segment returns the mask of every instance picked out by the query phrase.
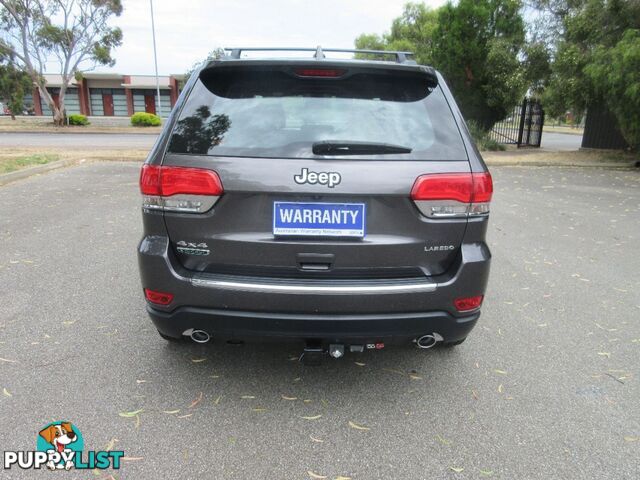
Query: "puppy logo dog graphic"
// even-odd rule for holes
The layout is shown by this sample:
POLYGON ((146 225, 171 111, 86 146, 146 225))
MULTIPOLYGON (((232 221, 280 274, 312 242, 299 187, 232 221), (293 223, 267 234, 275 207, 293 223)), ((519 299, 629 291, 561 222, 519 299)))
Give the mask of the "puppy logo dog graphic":
POLYGON ((55 421, 38 430, 36 450, 8 450, 3 452, 3 459, 2 468, 8 470, 15 468, 24 470, 28 469, 68 470, 91 470, 120 469, 125 452, 121 450, 98 450, 85 450, 85 444, 82 434, 75 425, 67 421, 55 421))
POLYGON ((50 470, 61 469, 69 470, 74 467, 73 459, 76 452, 82 452, 83 448, 83 441, 79 432, 74 431, 72 424, 67 422, 52 423, 40 431, 38 441, 37 449, 40 451, 46 451, 48 454, 55 453, 48 456, 49 460, 46 465, 50 470), (54 461, 59 459, 59 462, 54 461))

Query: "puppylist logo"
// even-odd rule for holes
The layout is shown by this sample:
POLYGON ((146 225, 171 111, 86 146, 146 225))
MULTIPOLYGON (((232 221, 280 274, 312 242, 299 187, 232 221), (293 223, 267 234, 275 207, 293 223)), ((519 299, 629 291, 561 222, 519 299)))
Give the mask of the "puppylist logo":
POLYGON ((125 451, 84 451, 84 439, 76 426, 69 422, 53 422, 41 429, 38 434, 36 447, 36 451, 4 451, 3 462, 3 469, 9 469, 16 467, 23 469, 36 469, 47 468, 51 470, 92 469, 119 469, 121 461, 125 451))

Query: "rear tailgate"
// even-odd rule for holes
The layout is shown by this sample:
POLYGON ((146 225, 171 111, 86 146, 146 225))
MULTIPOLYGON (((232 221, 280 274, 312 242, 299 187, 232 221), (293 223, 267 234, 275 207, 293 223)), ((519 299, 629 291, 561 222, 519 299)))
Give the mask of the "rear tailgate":
POLYGON ((192 91, 175 126, 163 167, 192 167, 213 170, 219 175, 224 191, 213 208, 201 214, 165 212, 165 223, 177 257, 184 267, 192 271, 271 277, 312 277, 344 279, 423 277, 443 273, 455 259, 466 228, 466 215, 452 218, 428 218, 409 195, 418 176, 448 173, 469 174, 470 169, 462 139, 443 94, 424 70, 385 66, 372 69, 322 64, 325 73, 306 64, 261 65, 244 63, 237 66, 224 66, 204 72, 192 91), (313 154, 313 144, 338 141, 373 142, 406 146, 410 153, 324 154, 313 154), (355 219, 348 227, 334 218, 355 219), (306 221, 286 223, 297 215, 306 221))

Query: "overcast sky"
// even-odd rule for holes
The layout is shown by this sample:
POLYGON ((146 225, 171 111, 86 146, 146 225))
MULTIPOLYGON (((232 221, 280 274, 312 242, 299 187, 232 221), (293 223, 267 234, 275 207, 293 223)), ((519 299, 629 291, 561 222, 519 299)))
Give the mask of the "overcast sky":
MULTIPOLYGON (((240 46, 277 46, 314 47, 318 45, 337 48, 352 48, 354 40, 360 33, 381 33, 389 29, 392 19, 400 15, 407 0, 153 0, 154 6, 159 74, 183 73, 195 62, 204 59, 207 53, 217 46, 227 47, 240 46)), ((124 11, 121 17, 115 18, 113 24, 121 27, 124 35, 123 45, 115 51, 116 65, 111 69, 99 68, 95 71, 113 71, 125 74, 154 74, 149 0, 123 0, 124 11)), ((435 7, 443 4, 444 0, 428 0, 424 3, 435 7)))

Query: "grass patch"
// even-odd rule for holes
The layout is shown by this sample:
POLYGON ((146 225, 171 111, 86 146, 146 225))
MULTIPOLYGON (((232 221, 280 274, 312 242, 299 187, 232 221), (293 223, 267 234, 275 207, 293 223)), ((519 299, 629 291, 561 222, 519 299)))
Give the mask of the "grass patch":
POLYGON ((29 155, 26 155, 11 157, 0 158, 0 174, 8 173, 28 167, 32 166, 45 164, 59 160, 60 156, 56 154, 33 154, 29 155))

